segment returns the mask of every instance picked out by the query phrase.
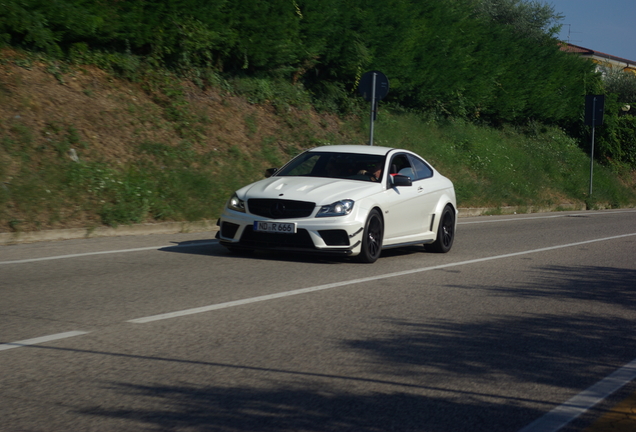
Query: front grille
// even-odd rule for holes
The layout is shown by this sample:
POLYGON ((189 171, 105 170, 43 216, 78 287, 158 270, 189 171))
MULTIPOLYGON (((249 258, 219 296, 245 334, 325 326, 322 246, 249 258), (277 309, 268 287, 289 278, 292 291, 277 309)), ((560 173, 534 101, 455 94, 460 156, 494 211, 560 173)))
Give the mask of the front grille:
POLYGON ((309 249, 316 249, 308 232, 304 229, 298 229, 297 234, 282 234, 274 233, 254 232, 252 226, 246 226, 241 237, 240 245, 246 247, 276 249, 292 248, 309 249))
POLYGON ((302 218, 309 217, 312 213, 315 207, 315 203, 311 202, 277 199, 249 199, 247 203, 249 212, 256 215, 273 219, 279 219, 302 218))

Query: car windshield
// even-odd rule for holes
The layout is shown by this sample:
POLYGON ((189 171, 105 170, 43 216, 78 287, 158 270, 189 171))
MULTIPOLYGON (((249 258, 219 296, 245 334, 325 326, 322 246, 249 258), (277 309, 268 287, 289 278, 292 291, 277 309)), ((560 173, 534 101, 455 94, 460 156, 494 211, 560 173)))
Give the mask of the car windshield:
POLYGON ((376 181, 381 178, 385 157, 380 155, 375 155, 348 153, 318 152, 306 152, 294 159, 277 173, 276 176, 297 176, 320 177, 346 179, 365 181, 376 181), (379 176, 373 177, 378 172, 379 176))

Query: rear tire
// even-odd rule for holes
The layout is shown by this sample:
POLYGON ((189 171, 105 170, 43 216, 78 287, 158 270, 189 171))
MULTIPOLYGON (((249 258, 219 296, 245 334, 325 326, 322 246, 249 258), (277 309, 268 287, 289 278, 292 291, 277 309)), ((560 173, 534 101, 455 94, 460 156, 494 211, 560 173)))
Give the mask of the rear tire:
POLYGON ((370 212, 365 225, 360 253, 356 258, 357 262, 368 263, 373 263, 378 259, 381 253, 383 238, 383 222, 379 211, 374 209, 370 212))
POLYGON ((426 250, 437 253, 447 253, 453 245, 455 233, 455 214, 451 206, 447 205, 442 212, 435 242, 431 244, 425 245, 426 250))

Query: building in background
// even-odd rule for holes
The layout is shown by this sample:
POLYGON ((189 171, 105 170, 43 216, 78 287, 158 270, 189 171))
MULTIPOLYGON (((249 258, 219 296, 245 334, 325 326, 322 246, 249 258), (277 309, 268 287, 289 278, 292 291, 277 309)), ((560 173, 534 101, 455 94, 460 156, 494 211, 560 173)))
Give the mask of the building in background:
POLYGON ((599 66, 615 68, 621 68, 622 70, 636 74, 636 61, 622 58, 590 49, 563 42, 560 48, 563 51, 577 54, 585 58, 588 58, 599 66))

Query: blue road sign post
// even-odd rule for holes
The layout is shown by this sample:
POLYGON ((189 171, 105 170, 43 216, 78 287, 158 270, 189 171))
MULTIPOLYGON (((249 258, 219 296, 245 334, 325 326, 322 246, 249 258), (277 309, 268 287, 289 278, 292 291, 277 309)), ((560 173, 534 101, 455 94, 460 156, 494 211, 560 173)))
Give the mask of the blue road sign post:
POLYGON ((358 89, 360 93, 367 101, 371 102, 370 115, 370 134, 369 145, 373 146, 374 128, 374 122, 377 117, 378 101, 383 99, 388 94, 389 88, 389 83, 387 77, 382 72, 376 71, 371 71, 366 73, 361 77, 358 89))

